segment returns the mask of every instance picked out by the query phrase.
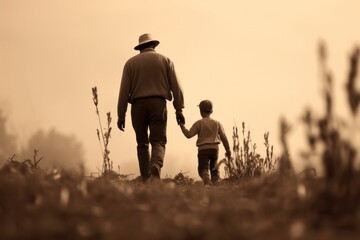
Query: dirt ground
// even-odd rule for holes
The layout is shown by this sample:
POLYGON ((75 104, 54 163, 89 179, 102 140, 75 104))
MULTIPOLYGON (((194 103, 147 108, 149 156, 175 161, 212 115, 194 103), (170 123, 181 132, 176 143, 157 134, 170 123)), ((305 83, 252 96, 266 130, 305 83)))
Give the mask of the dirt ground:
POLYGON ((360 239, 360 221, 358 207, 350 214, 333 215, 321 210, 321 201, 314 197, 323 184, 321 179, 316 178, 301 180, 295 177, 287 177, 276 175, 255 178, 246 180, 230 181, 225 180, 218 185, 206 187, 200 182, 184 181, 187 179, 163 179, 162 183, 143 184, 137 181, 129 181, 118 178, 107 179, 103 178, 93 179, 60 171, 44 172, 25 169, 3 168, 0 172, 0 239, 167 239, 338 239, 360 239))

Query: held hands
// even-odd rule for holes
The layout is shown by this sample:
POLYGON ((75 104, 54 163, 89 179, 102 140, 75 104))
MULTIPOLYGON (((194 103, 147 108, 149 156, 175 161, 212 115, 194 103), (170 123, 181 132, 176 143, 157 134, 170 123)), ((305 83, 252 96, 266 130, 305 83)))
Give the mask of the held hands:
POLYGON ((118 128, 122 131, 126 130, 125 129, 125 119, 118 119, 117 124, 118 128))
POLYGON ((185 124, 185 118, 182 112, 182 110, 177 110, 176 113, 176 120, 179 126, 179 124, 185 124))
POLYGON ((231 151, 229 150, 230 151, 226 151, 225 155, 227 158, 231 158, 231 151))

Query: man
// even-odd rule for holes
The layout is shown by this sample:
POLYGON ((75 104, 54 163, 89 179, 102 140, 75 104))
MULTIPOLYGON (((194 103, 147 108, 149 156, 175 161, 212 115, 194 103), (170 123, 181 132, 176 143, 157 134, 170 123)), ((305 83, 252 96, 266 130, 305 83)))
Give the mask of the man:
POLYGON ((132 104, 131 111, 132 124, 136 135, 137 147, 137 153, 140 171, 142 179, 145 183, 150 177, 153 179, 160 179, 161 171, 163 164, 167 139, 166 135, 167 119, 167 115, 166 100, 173 101, 173 105, 176 111, 176 119, 178 124, 186 122, 182 112, 184 105, 183 91, 176 75, 173 63, 170 59, 163 55, 156 52, 155 49, 160 42, 155 39, 149 34, 144 34, 139 37, 139 44, 133 49, 141 51, 140 53, 129 59, 124 66, 119 95, 118 102, 118 128, 123 132, 125 128, 125 119, 128 103, 132 104), (149 142, 151 145, 151 156, 149 149, 149 142))

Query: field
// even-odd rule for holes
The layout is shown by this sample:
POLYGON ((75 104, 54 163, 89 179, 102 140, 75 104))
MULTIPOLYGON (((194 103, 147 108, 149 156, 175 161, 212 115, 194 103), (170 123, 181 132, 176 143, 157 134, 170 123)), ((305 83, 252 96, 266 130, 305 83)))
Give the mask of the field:
POLYGON ((58 171, 45 172, 39 169, 34 170, 21 163, 13 163, 4 165, 0 173, 0 225, 1 239, 206 239, 352 239, 360 239, 360 218, 357 201, 350 212, 326 211, 318 194, 324 186, 324 180, 320 178, 300 176, 284 176, 275 174, 236 181, 223 180, 219 185, 206 187, 200 182, 195 182, 180 173, 173 179, 165 179, 160 183, 144 184, 134 180, 130 181, 119 176, 94 178, 85 177, 80 174, 58 171))
POLYGON ((359 134, 358 121, 358 114, 360 103, 360 92, 356 87, 358 63, 360 52, 358 46, 350 56, 347 84, 348 105, 353 117, 349 120, 338 116, 334 112, 333 79, 326 63, 326 49, 323 43, 319 45, 319 58, 322 72, 324 107, 323 114, 306 108, 302 117, 308 148, 302 153, 304 160, 308 161, 310 168, 299 174, 295 174, 292 167, 293 156, 288 155, 287 134, 291 128, 285 119, 280 120, 280 137, 283 151, 280 157, 274 158, 273 148, 268 141, 269 133, 264 134, 266 153, 263 157, 258 154, 244 123, 239 133, 237 128, 233 128, 233 158, 221 160, 225 170, 225 179, 215 186, 204 186, 202 182, 196 182, 180 173, 172 179, 164 179, 160 182, 144 184, 137 180, 130 180, 125 176, 113 171, 108 146, 111 130, 111 116, 108 112, 106 129, 102 127, 98 107, 97 88, 92 88, 93 98, 99 120, 100 128, 97 132, 103 154, 103 168, 98 177, 89 177, 80 172, 76 173, 57 169, 43 171, 38 165, 40 160, 35 149, 33 160, 17 161, 11 157, 0 170, 0 239, 173 239, 177 240, 190 239, 360 239, 360 191, 359 146, 354 135, 359 134), (312 170, 310 159, 315 157, 321 161, 325 176, 320 177, 312 170))

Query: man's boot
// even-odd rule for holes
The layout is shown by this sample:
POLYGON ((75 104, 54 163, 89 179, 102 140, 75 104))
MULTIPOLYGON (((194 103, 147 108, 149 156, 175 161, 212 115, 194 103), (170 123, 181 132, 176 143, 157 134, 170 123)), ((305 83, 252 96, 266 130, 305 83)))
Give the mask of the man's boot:
POLYGON ((138 145, 137 149, 137 153, 140 171, 143 183, 144 182, 146 182, 150 177, 150 162, 149 145, 147 144, 143 144, 145 145, 138 145))
POLYGON ((152 146, 152 150, 150 164, 151 164, 150 169, 150 171, 152 178, 156 179, 160 179, 161 173, 161 169, 163 165, 164 158, 165 152, 165 145, 157 144, 153 144, 152 146))

